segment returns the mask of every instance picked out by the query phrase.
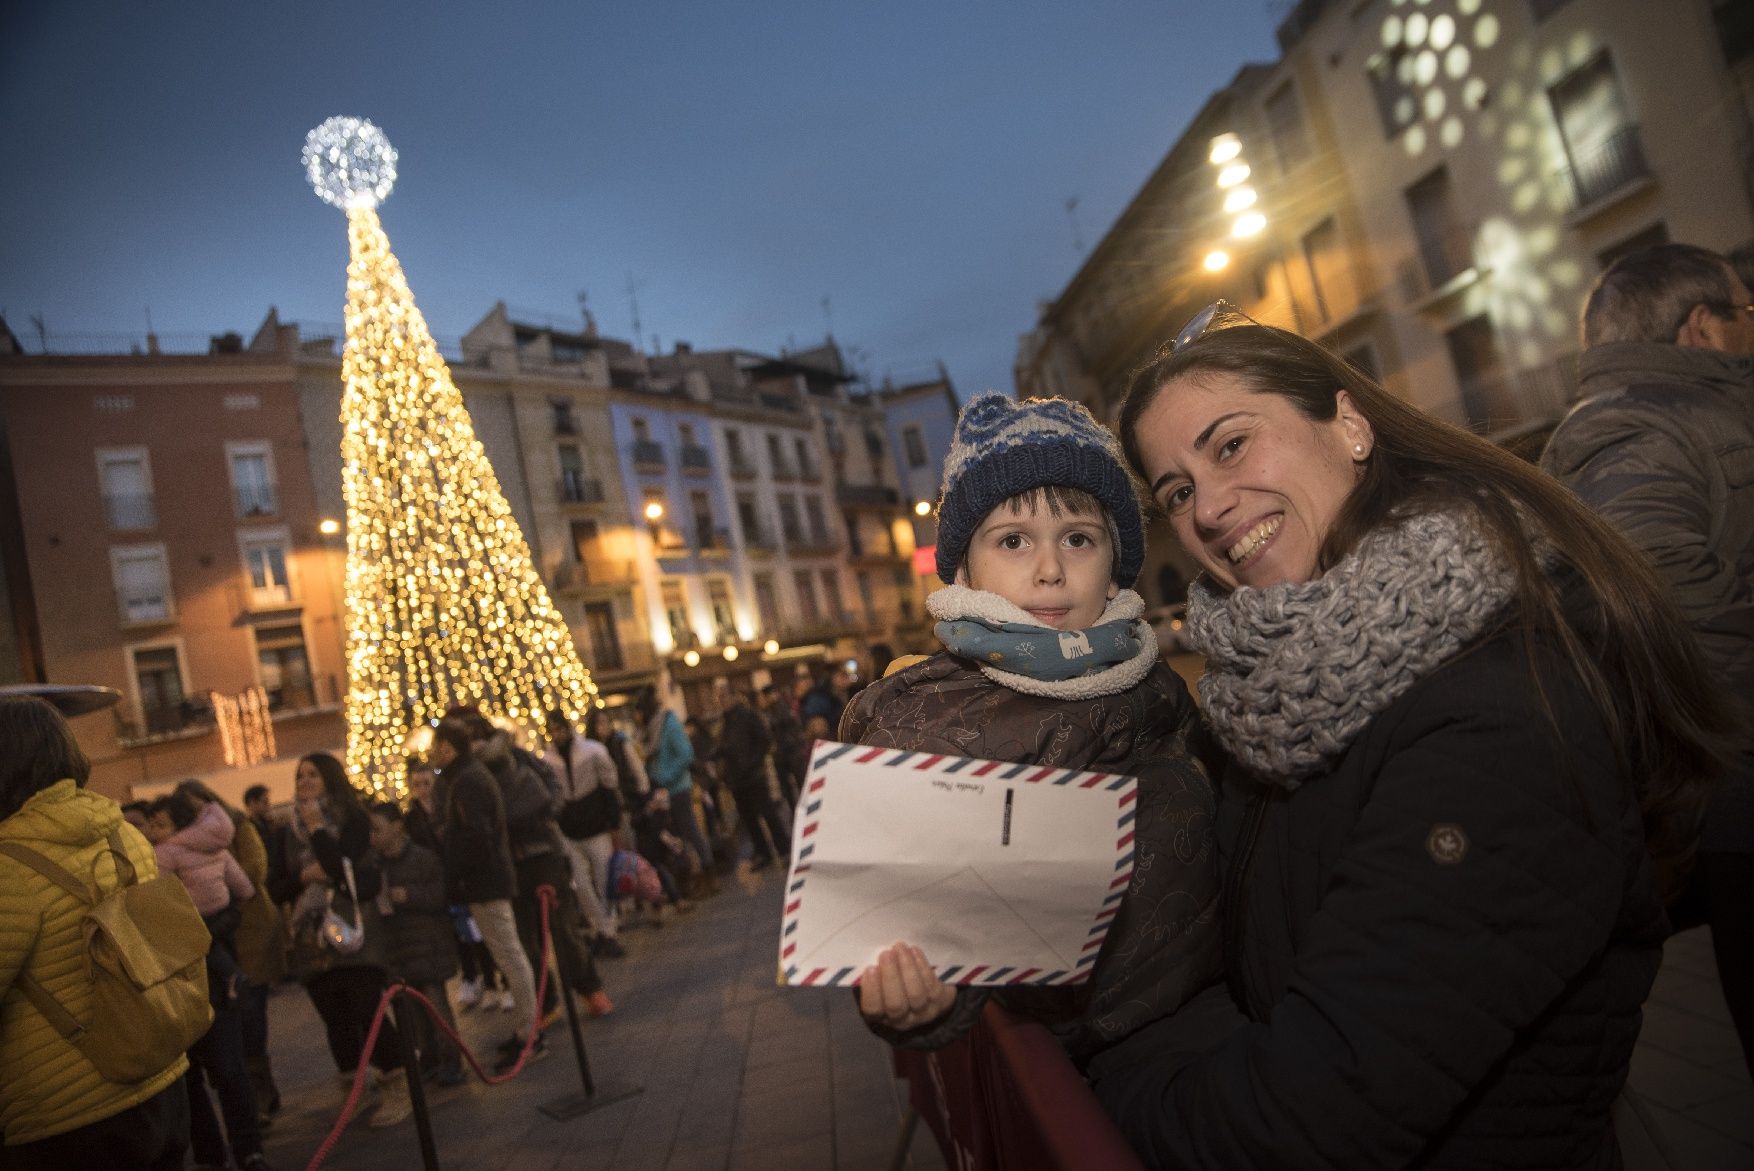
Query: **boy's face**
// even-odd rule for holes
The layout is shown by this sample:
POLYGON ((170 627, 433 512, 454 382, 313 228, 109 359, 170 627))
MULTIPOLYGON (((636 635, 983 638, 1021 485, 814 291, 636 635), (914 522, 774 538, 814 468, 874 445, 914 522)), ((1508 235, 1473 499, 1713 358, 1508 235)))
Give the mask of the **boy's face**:
POLYGON ((148 817, 145 833, 149 840, 155 845, 169 839, 177 830, 168 812, 160 811, 148 817))
POLYGON ((264 795, 251 798, 245 802, 247 813, 253 817, 265 818, 270 815, 271 808, 269 796, 264 795))
POLYGON ((373 812, 370 818, 371 826, 370 840, 372 845, 381 855, 391 858, 399 857, 407 840, 405 830, 400 823, 373 812))
POLYGON ((991 511, 976 530, 959 577, 971 588, 997 594, 1026 611, 1044 626, 1072 631, 1094 625, 1118 588, 1112 580, 1114 552, 1105 518, 1099 513, 1075 513, 1062 508, 1059 517, 1039 498, 1024 502, 1016 512, 1008 501, 991 511))

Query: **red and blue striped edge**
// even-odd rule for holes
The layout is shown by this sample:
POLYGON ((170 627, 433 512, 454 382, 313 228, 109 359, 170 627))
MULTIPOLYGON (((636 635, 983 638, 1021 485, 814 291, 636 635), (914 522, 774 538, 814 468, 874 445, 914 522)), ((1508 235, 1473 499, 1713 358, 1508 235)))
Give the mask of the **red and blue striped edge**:
POLYGON ((1114 792, 1117 800, 1117 848, 1121 851, 1108 891, 1099 907, 1074 967, 1063 970, 980 965, 949 965, 936 969, 939 979, 948 984, 988 986, 1073 984, 1087 980, 1130 882, 1133 871, 1137 783, 1131 776, 847 744, 816 740, 811 748, 811 761, 795 832, 796 855, 787 890, 782 921, 778 983, 790 986, 843 986, 855 983, 862 969, 855 967, 803 969, 789 962, 796 951, 795 935, 815 844, 809 840, 819 825, 826 779, 819 774, 829 763, 852 754, 852 762, 891 768, 906 766, 919 771, 934 769, 949 774, 1031 784, 1071 785, 1114 792))

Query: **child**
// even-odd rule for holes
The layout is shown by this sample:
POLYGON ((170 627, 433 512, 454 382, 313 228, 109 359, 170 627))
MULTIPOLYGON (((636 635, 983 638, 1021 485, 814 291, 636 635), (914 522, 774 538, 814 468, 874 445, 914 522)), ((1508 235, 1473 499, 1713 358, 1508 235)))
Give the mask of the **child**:
POLYGON ((184 794, 173 792, 151 803, 146 836, 153 842, 160 872, 177 875, 214 938, 207 962, 220 1003, 229 1004, 236 992, 240 974, 235 953, 235 933, 240 922, 242 906, 254 896, 254 886, 229 850, 236 829, 222 805, 215 802, 200 808, 184 794))
MULTIPOLYGON (((381 861, 382 885, 376 899, 385 939, 386 973, 391 982, 401 981, 426 997, 453 1032, 457 1025, 446 991, 446 981, 457 971, 457 952, 454 944, 442 862, 435 852, 411 840, 405 826, 403 809, 388 801, 370 805, 371 842, 381 861)), ((457 1047, 433 1022, 424 1009, 415 1009, 422 1072, 443 1087, 460 1086, 466 1079, 457 1047)))
MULTIPOLYGON (((1174 1011, 1219 976, 1213 791, 1194 752, 1200 741, 1198 714, 1183 682, 1165 666, 1132 584, 1143 565, 1143 528, 1138 501, 1117 441, 1080 405, 1061 399, 1012 400, 989 393, 964 408, 947 458, 939 508, 938 573, 947 586, 927 599, 944 652, 892 663, 889 674, 848 702, 838 739, 870 745, 1130 775, 1139 781, 1136 856, 1131 883, 1086 985, 1005 989, 1001 1003, 1048 1023, 1079 1064, 1143 1026, 1174 1011)), ((934 1049, 971 1029, 989 992, 940 983, 920 949, 897 943, 860 977, 860 1008, 873 1031, 899 1047, 934 1049)))

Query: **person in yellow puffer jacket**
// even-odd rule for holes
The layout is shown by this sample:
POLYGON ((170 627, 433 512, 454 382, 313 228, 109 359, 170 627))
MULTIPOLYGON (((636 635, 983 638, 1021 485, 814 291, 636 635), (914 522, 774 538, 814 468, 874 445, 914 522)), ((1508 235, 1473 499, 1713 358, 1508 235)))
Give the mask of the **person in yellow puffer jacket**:
MULTIPOLYGON (((188 1066, 183 1055, 143 1082, 110 1082, 36 1010, 17 985, 22 973, 34 978, 78 1019, 89 1019, 91 1008, 81 921, 85 905, 15 858, 0 853, 0 1120, 5 1146, 0 1163, 9 1169, 168 1171, 181 1168, 189 1140, 188 1100, 181 1079, 188 1066)), ((142 882, 158 873, 153 850, 110 799, 84 790, 90 767, 61 714, 39 698, 0 698, 0 841, 24 845, 75 874, 92 875, 101 893, 113 890, 118 880, 106 839, 118 827, 129 858, 142 882)))

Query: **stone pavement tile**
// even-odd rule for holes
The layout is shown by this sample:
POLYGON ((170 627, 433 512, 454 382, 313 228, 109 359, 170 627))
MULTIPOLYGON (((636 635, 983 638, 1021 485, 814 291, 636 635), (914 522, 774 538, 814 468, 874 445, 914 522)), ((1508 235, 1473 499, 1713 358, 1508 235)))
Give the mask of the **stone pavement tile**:
POLYGON ((780 1143, 740 1144, 732 1148, 729 1166, 730 1171, 827 1171, 835 1167, 832 1139, 826 1134, 815 1134, 780 1143))
POLYGON ((1653 1103, 1651 1107, 1665 1138, 1672 1147, 1681 1167, 1689 1171, 1747 1171, 1754 1163, 1754 1150, 1698 1123, 1689 1117, 1653 1103))
POLYGON ((1741 1088, 1737 1081, 1696 1063, 1657 1048, 1650 1044, 1641 1044, 1635 1050, 1631 1066, 1630 1081, 1635 1090, 1653 1102, 1671 1109, 1685 1112, 1705 1103, 1726 1098, 1741 1088))
POLYGON ((1644 1021, 1639 1043, 1651 1046, 1732 1077, 1740 1070, 1746 1078, 1746 1067, 1739 1041, 1734 1032, 1708 1017, 1680 1010, 1670 1005, 1651 1002, 1644 1006, 1644 1021))

